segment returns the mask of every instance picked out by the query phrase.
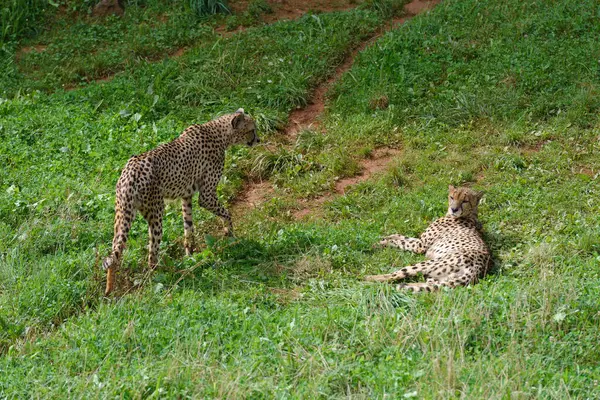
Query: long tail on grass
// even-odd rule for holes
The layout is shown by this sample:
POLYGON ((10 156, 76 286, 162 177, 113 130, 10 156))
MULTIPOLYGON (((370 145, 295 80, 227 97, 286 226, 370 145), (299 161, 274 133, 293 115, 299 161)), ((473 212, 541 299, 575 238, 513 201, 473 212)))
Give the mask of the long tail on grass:
POLYGON ((135 180, 137 176, 137 162, 133 157, 126 166, 117 184, 115 208, 114 235, 112 245, 112 253, 103 262, 103 268, 107 273, 105 296, 109 295, 114 288, 116 271, 119 267, 126 244, 128 236, 136 211, 134 206, 135 192, 135 180))

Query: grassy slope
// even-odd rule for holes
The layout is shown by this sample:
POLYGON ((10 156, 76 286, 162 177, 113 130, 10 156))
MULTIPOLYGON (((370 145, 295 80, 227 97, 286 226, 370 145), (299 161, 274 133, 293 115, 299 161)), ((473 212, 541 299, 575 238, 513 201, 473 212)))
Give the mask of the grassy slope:
MULTIPOLYGON (((159 111, 152 110, 153 95, 131 96, 143 116, 140 122, 118 116, 129 100, 118 103, 130 87, 147 89, 147 70, 115 82, 103 93, 101 87, 59 96, 67 104, 94 108, 101 98, 102 118, 90 117, 91 123, 113 119, 113 136, 124 126, 119 145, 129 136, 133 144, 118 155, 104 148, 108 138, 98 138, 97 171, 85 172, 90 158, 82 144, 79 164, 66 172, 61 168, 43 178, 23 173, 24 184, 9 183, 2 207, 5 239, 14 240, 2 252, 2 309, 6 322, 37 326, 62 317, 61 300, 72 310, 84 304, 84 312, 67 320, 50 334, 16 342, 0 360, 0 389, 9 396, 34 392, 41 396, 128 395, 265 396, 407 396, 456 398, 544 398, 593 397, 598 394, 599 315, 598 173, 597 60, 600 53, 597 7, 593 1, 530 2, 461 0, 443 2, 433 13, 385 36, 361 55, 357 63, 333 92, 326 125, 328 135, 304 132, 293 149, 280 150, 274 158, 263 151, 235 153, 231 160, 249 174, 269 174, 280 186, 274 198, 237 222, 239 240, 233 243, 209 239, 203 252, 186 261, 180 255, 180 225, 176 206, 167 218, 163 269, 152 276, 143 289, 115 301, 97 302, 100 283, 92 277, 93 245, 110 241, 110 190, 122 158, 146 146, 138 135, 138 122, 147 124, 142 138, 150 137, 152 121, 159 129, 149 146, 170 136, 208 96, 211 91, 185 90, 192 80, 160 89, 159 111), (367 285, 357 280, 362 274, 386 271, 421 258, 392 250, 370 250, 379 235, 398 232, 416 235, 434 218, 444 213, 446 186, 469 181, 488 193, 480 212, 496 259, 496 272, 473 287, 420 296, 392 292, 387 285, 367 285), (331 186, 336 176, 352 173, 357 161, 379 145, 399 146, 404 153, 388 172, 327 203, 317 219, 295 223, 290 216, 298 196, 312 196, 331 186), (17 194, 28 204, 42 191, 48 191, 48 204, 11 211, 17 194), (369 100, 385 95, 391 100, 388 110, 371 111, 369 100), (52 200, 70 182, 77 189, 69 200, 52 200), (175 99, 184 101, 184 108, 168 111, 175 99), (77 216, 66 222, 56 217, 56 212, 77 216), (45 254, 36 249, 48 241, 45 254), (37 307, 50 315, 31 313, 37 307)), ((56 114, 61 102, 27 98, 1 105, 2 123, 24 112, 56 114)), ((246 100, 268 121, 294 103, 278 101, 277 91, 265 93, 266 85, 246 100)), ((136 269, 146 237, 141 222, 134 233, 126 264, 136 269)), ((29 144, 37 156, 56 158, 57 150, 29 144)), ((65 107, 63 113, 77 119, 87 113, 65 107)), ((71 143, 83 127, 75 127, 66 143, 71 143)), ((22 153, 2 148, 3 158, 22 153)), ((213 226, 200 223, 199 231, 213 226)))
MULTIPOLYGON (((125 14, 120 17, 97 18, 90 15, 95 1, 81 0, 59 0, 60 9, 52 7, 43 14, 45 24, 37 23, 33 24, 40 34, 26 36, 18 44, 18 51, 14 52, 17 42, 7 42, 0 46, 0 54, 6 62, 0 64, 0 71, 4 76, 0 93, 35 89, 45 91, 52 91, 59 87, 71 88, 98 79, 106 79, 115 73, 125 70, 133 70, 143 65, 149 60, 159 60, 178 51, 202 42, 214 42, 218 36, 213 29, 217 23, 232 20, 235 16, 216 15, 199 17, 190 9, 188 2, 170 2, 159 0, 146 0, 129 5, 125 14)), ((256 25, 258 18, 249 18, 248 23, 256 25)), ((255 16, 260 17, 260 9, 255 16)))
MULTIPOLYGON (((18 335, 25 329, 59 322, 73 311, 97 297, 97 280, 94 271, 96 249, 104 253, 111 234, 114 184, 127 158, 173 138, 189 123, 206 121, 216 115, 243 107, 255 115, 263 132, 268 133, 294 107, 304 104, 311 87, 324 78, 350 48, 382 22, 373 12, 357 11, 340 15, 308 16, 298 21, 251 29, 240 35, 206 42, 176 60, 168 59, 160 63, 143 65, 102 85, 92 85, 77 91, 20 95, 0 103, 0 158, 5 166, 0 173, 0 206, 2 267, 1 317, 10 328, 2 334, 2 341, 18 335), (362 21, 361 29, 355 29, 358 20, 362 21)), ((242 175, 235 167, 235 161, 249 153, 245 147, 231 153, 227 168, 227 180, 221 192, 226 200, 240 186, 242 175)), ((179 230, 180 220, 173 205, 166 222, 179 230)), ((144 227, 136 225, 131 248, 136 249, 135 238, 144 227)), ((180 258, 174 235, 169 235, 175 254, 180 258)))

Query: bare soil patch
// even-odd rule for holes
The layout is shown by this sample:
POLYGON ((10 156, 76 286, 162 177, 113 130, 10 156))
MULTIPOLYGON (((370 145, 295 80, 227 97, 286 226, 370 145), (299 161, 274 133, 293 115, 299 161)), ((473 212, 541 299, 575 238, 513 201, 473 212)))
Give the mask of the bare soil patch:
POLYGON ((574 168, 573 172, 578 174, 585 175, 595 180, 598 175, 599 175, 598 171, 594 171, 594 169, 587 166, 579 166, 578 168, 574 168))
POLYGON ((187 50, 189 48, 185 47, 183 47, 178 49, 169 55, 171 56, 169 57, 174 57, 174 58, 182 56, 187 50))
POLYGON ((39 53, 43 52, 47 49, 48 45, 36 44, 38 45, 27 46, 22 48, 18 50, 15 56, 17 60, 20 60, 23 56, 23 55, 34 52, 35 53, 39 53))
POLYGON ((36 44, 38 45, 29 46, 21 48, 19 52, 23 54, 25 54, 33 52, 42 52, 46 50, 47 46, 48 45, 36 44))
MULTIPOLYGON (((266 13, 261 16, 261 20, 266 23, 272 23, 279 20, 290 20, 298 18, 310 11, 315 12, 324 12, 341 11, 357 7, 362 1, 350 0, 268 0, 267 2, 273 11, 270 13, 266 13)), ((231 2, 230 6, 234 14, 240 14, 247 10, 250 1, 244 0, 240 1, 231 2)))
POLYGON ((263 203, 274 194, 271 182, 267 181, 253 183, 253 182, 247 183, 233 203, 232 207, 232 213, 234 216, 243 214, 246 209, 253 208, 263 203))
POLYGON ((377 174, 385 171, 388 167, 397 157, 402 151, 398 149, 386 148, 379 148, 374 151, 369 158, 362 160, 361 165, 361 173, 353 177, 344 178, 337 181, 334 189, 334 193, 327 193, 322 196, 308 200, 302 201, 302 208, 294 212, 293 215, 296 220, 302 219, 314 214, 316 210, 326 202, 334 198, 334 194, 341 195, 345 194, 346 190, 351 187, 367 180, 377 174))
MULTIPOLYGON (((298 0, 270 0, 265 2, 271 7, 272 12, 260 14, 259 20, 267 24, 273 23, 280 20, 292 20, 297 19, 309 12, 323 12, 342 11, 357 7, 361 1, 351 0, 310 0, 306 1, 298 0)), ((248 8, 250 1, 245 0, 232 2, 229 5, 234 15, 242 15, 248 8)), ((243 31, 247 28, 241 25, 236 28, 228 31, 225 26, 216 27, 215 31, 227 37, 239 32, 243 31)))
POLYGON ((404 6, 404 10, 411 16, 417 15, 425 11, 432 9, 435 5, 439 3, 439 0, 414 0, 404 6))
POLYGON ((347 188, 367 180, 372 176, 387 169, 389 165, 401 152, 401 150, 389 148, 381 148, 375 150, 371 155, 371 157, 363 160, 361 164, 362 169, 360 174, 356 176, 342 179, 336 182, 335 189, 336 193, 340 194, 344 194, 347 188))
POLYGON ((522 146, 521 145, 522 152, 526 155, 530 155, 538 152, 541 151, 546 144, 551 143, 552 140, 543 140, 533 144, 522 146))

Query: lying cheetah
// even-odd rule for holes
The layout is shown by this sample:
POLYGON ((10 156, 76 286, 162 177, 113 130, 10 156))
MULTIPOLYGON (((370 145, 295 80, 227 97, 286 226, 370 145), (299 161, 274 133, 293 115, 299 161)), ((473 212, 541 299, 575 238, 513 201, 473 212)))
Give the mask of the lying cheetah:
POLYGON ((251 146, 259 142, 256 132, 255 122, 245 114, 243 108, 232 114, 225 115, 202 125, 193 125, 184 130, 178 138, 140 155, 132 157, 127 163, 117 183, 115 212, 114 235, 111 255, 104 260, 103 267, 107 272, 105 296, 113 290, 115 278, 115 270, 119 267, 122 255, 135 213, 139 210, 148 223, 149 239, 149 250, 148 261, 149 267, 153 268, 157 264, 159 247, 162 237, 162 222, 165 198, 174 199, 181 198, 184 224, 184 243, 186 255, 190 255, 193 250, 192 196, 195 192, 199 192, 198 202, 200 206, 223 218, 226 224, 226 233, 232 236, 233 232, 230 214, 218 201, 216 191, 223 169, 226 149, 232 144, 246 144, 251 146))
POLYGON ((442 286, 454 287, 460 285, 466 285, 476 282, 478 278, 486 273, 490 258, 490 252, 481 235, 481 226, 477 215, 479 202, 483 194, 464 187, 449 186, 449 207, 446 216, 434 221, 419 238, 410 238, 400 235, 391 235, 380 241, 379 245, 395 247, 421 254, 425 253, 429 260, 405 267, 390 274, 374 275, 365 277, 366 280, 383 282, 400 280, 408 276, 414 276, 421 272, 425 277, 427 282, 402 284, 397 285, 396 289, 407 289, 415 292, 424 291, 433 291, 442 286))

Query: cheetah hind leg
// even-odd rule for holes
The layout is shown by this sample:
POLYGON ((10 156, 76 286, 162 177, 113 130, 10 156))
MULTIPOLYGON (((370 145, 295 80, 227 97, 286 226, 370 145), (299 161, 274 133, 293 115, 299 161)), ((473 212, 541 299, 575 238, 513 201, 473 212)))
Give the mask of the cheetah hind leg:
POLYGON ((396 281, 404 278, 410 276, 415 276, 419 273, 427 274, 436 264, 436 260, 428 260, 413 265, 404 267, 390 274, 372 275, 365 276, 364 280, 370 281, 385 282, 392 281, 396 281))
POLYGON ((456 281, 452 280, 438 280, 433 278, 429 278, 426 282, 411 283, 405 284, 400 284, 396 285, 396 290, 409 290, 413 292, 420 292, 424 291, 431 292, 439 290, 443 286, 453 288, 460 285, 460 283, 456 281))

